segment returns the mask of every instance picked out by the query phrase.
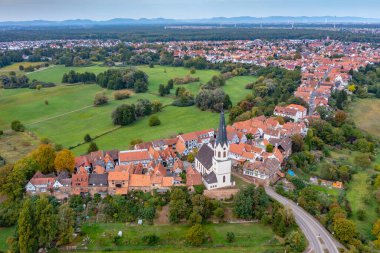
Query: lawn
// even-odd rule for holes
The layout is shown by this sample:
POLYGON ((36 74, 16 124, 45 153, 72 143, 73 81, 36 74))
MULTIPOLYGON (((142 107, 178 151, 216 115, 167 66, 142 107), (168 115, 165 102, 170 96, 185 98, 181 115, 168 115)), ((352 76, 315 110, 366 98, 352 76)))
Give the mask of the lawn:
POLYGON ((367 132, 380 138, 380 99, 361 99, 354 102, 351 108, 352 112, 352 116, 358 127, 367 132))
MULTIPOLYGON (((284 249, 280 246, 273 233, 270 227, 255 223, 239 224, 208 224, 203 226, 204 230, 213 239, 204 244, 200 249, 193 248, 185 246, 185 236, 190 226, 186 225, 145 225, 141 226, 127 225, 120 223, 106 224, 101 223, 87 224, 82 227, 84 234, 89 237, 88 251, 92 252, 97 251, 116 250, 114 251, 128 250, 128 252, 201 252, 234 252, 263 252, 269 249, 277 250, 282 253, 284 249), (142 236, 152 234, 157 235, 160 239, 157 245, 153 246, 147 246, 142 243, 142 236), (112 242, 114 237, 119 231, 123 231, 123 237, 119 246, 112 242), (235 241, 231 243, 226 242, 226 232, 234 232, 236 237, 235 241)), ((79 245, 83 241, 78 241, 79 245)))
MULTIPOLYGON (((158 92, 158 87, 160 83, 166 84, 169 79, 190 74, 189 70, 181 67, 170 67, 156 66, 152 68, 145 66, 138 67, 149 75, 149 89, 147 93, 135 94, 129 99, 121 101, 114 100, 112 96, 113 91, 103 89, 96 84, 61 85, 51 88, 44 88, 40 90, 24 89, 14 89, 0 90, 0 129, 9 129, 12 120, 20 120, 26 127, 28 131, 32 131, 39 137, 47 137, 57 144, 61 144, 65 147, 72 147, 82 142, 84 135, 88 133, 93 137, 108 133, 96 140, 100 149, 124 149, 128 148, 130 141, 139 138, 146 141, 173 136, 179 133, 217 127, 218 117, 216 113, 201 111, 194 106, 185 108, 169 106, 157 114, 162 122, 160 126, 152 128, 148 126, 148 117, 139 120, 133 124, 110 133, 116 127, 112 125, 111 117, 112 111, 119 105, 123 103, 135 103, 138 99, 159 100, 165 105, 173 103, 173 96, 159 97, 158 92), (100 107, 92 107, 94 95, 102 90, 110 97, 108 105, 100 107)), ((79 72, 87 71, 97 73, 104 71, 108 68, 96 65, 88 67, 66 67, 59 65, 28 74, 28 78, 49 82, 59 83, 63 74, 73 69, 79 72)), ((230 96, 234 104, 251 92, 243 88, 248 83, 254 81, 256 77, 235 77, 228 80, 223 88, 230 96)), ((200 83, 205 83, 219 72, 212 70, 198 70, 193 75, 199 77, 201 81, 183 85, 195 94, 199 91, 200 83)), ((87 150, 87 146, 81 146, 73 150, 77 154, 82 154, 87 150)))
POLYGON ((12 236, 14 233, 15 229, 14 227, 4 228, 0 227, 0 251, 5 252, 7 251, 8 247, 6 242, 8 237, 12 236))
POLYGON ((369 183, 368 181, 370 176, 367 172, 360 172, 354 175, 349 185, 349 189, 347 192, 347 198, 351 206, 353 214, 352 218, 356 224, 358 231, 362 234, 367 238, 373 239, 371 235, 372 226, 378 218, 376 211, 376 206, 377 204, 375 199, 371 197, 373 195, 369 187, 368 189, 369 183), (358 210, 364 210, 366 213, 366 217, 364 221, 359 220, 356 214, 358 210), (368 198, 369 204, 366 204, 364 200, 368 198))
POLYGON ((340 193, 340 190, 339 189, 331 188, 323 186, 317 185, 310 185, 310 187, 317 191, 319 191, 331 196, 338 197, 340 193))

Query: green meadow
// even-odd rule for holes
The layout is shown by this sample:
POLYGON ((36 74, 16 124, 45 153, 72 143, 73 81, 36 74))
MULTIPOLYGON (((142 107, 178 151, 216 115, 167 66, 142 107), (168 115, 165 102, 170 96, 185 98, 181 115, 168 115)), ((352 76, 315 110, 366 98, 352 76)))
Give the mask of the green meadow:
MULTIPOLYGON (((19 120, 26 126, 27 130, 31 131, 39 137, 47 137, 55 143, 68 147, 75 146, 82 142, 84 135, 88 133, 93 137, 103 135, 95 140, 100 149, 124 149, 128 148, 130 141, 138 138, 146 141, 173 136, 185 132, 217 127, 218 117, 216 113, 200 110, 196 107, 177 107, 171 106, 174 94, 164 97, 158 96, 158 88, 161 83, 166 84, 169 79, 190 74, 189 70, 181 67, 170 67, 156 66, 152 68, 145 66, 137 67, 147 73, 149 77, 149 89, 147 93, 133 94, 130 99, 119 101, 114 100, 112 95, 113 91, 104 89, 95 84, 86 84, 70 85, 60 84, 63 74, 73 70, 80 72, 90 72, 99 73, 104 71, 108 68, 101 66, 79 67, 65 67, 60 65, 27 74, 29 78, 47 82, 53 82, 58 83, 56 87, 38 90, 26 89, 18 89, 0 90, 0 129, 9 129, 12 120, 19 120), (161 101, 165 106, 163 110, 157 114, 162 123, 159 127, 148 127, 148 117, 140 119, 133 124, 119 129, 113 125, 111 119, 111 113, 119 105, 125 103, 134 103, 141 98, 161 101), (103 91, 109 96, 109 103, 101 107, 93 107, 93 101, 95 94, 103 91)), ((223 88, 235 104, 251 92, 244 88, 247 83, 255 81, 257 77, 249 76, 230 78, 223 88)), ((182 85, 188 89, 195 95, 199 91, 201 84, 205 83, 219 72, 212 70, 198 70, 193 76, 199 77, 201 81, 182 85)), ((87 146, 83 145, 72 150, 78 155, 86 152, 87 146)))
MULTIPOLYGON (((94 224, 85 224, 82 228, 85 237, 89 237, 89 243, 86 252, 98 252, 112 250, 118 251, 139 252, 266 252, 268 249, 271 252, 283 252, 284 248, 280 245, 270 227, 257 223, 235 224, 209 224, 203 225, 206 234, 211 238, 199 248, 190 247, 185 245, 185 237, 190 226, 186 225, 141 225, 143 226, 128 225, 121 223, 98 223, 94 224), (160 238, 156 246, 147 246, 142 241, 142 236, 151 234, 155 234, 160 238), (232 231, 235 233, 235 241, 231 243, 226 242, 226 233, 232 231), (113 242, 113 238, 117 235, 118 231, 122 231, 123 235, 120 241, 117 245, 113 242)), ((83 242, 78 240, 79 244, 83 242)))

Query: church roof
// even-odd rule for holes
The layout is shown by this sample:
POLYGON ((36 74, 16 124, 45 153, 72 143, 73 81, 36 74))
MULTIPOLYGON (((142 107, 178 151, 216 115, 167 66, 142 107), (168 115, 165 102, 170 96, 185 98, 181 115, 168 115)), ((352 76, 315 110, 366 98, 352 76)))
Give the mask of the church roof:
POLYGON ((216 140, 216 145, 220 144, 221 146, 226 145, 228 145, 227 133, 225 121, 224 113, 223 109, 220 114, 220 119, 219 123, 218 134, 216 140))
POLYGON ((204 174, 204 176, 203 177, 207 184, 213 184, 217 183, 217 179, 216 175, 212 170, 212 172, 208 174, 204 174))
POLYGON ((212 166, 212 160, 214 153, 213 149, 206 144, 203 144, 201 148, 199 150, 197 156, 196 154, 196 158, 206 169, 210 169, 212 166))

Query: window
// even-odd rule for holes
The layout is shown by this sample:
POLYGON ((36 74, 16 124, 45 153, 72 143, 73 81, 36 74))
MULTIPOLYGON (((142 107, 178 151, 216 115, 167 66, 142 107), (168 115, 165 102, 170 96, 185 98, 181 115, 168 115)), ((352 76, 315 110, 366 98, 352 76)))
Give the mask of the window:
POLYGON ((226 152, 224 150, 223 155, 224 159, 226 156, 226 152))
POLYGON ((221 156, 221 152, 219 150, 218 155, 219 159, 221 156))
POLYGON ((223 183, 225 183, 225 176, 223 176, 223 183))

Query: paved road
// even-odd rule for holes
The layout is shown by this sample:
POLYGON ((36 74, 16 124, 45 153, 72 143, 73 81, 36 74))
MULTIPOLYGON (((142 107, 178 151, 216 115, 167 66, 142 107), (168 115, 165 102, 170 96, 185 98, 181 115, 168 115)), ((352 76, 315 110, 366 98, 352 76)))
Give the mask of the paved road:
POLYGON ((305 235, 305 236, 309 242, 309 249, 305 252, 322 253, 339 253, 338 247, 342 247, 340 243, 336 241, 328 231, 313 217, 303 209, 296 204, 292 201, 278 194, 270 187, 266 187, 265 189, 268 195, 282 204, 291 208, 295 217, 297 223, 305 235))

